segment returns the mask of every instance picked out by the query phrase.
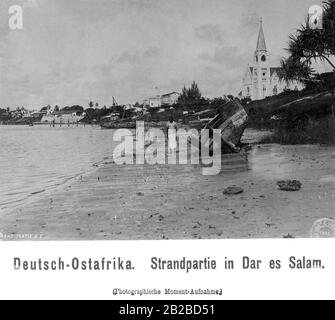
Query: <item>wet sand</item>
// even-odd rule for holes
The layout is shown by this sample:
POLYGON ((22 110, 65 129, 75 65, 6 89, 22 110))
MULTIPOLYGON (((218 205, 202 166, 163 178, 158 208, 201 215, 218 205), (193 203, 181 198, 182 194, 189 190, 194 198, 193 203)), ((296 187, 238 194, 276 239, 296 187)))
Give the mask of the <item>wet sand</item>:
POLYGON ((23 234, 43 235, 42 240, 133 240, 194 239, 281 238, 289 234, 297 238, 307 237, 314 222, 320 218, 335 218, 335 148, 315 146, 299 146, 257 145, 251 150, 247 161, 240 155, 223 155, 221 175, 213 176, 202 176, 200 166, 187 165, 183 166, 169 165, 117 166, 110 159, 100 164, 95 171, 77 179, 57 190, 39 195, 33 202, 10 212, 1 214, 0 231, 4 234, 14 237, 23 234), (302 181, 302 189, 297 192, 286 192, 278 190, 277 181, 284 179, 296 179, 302 181), (243 188, 245 193, 231 196, 224 195, 223 190, 233 185, 243 188))

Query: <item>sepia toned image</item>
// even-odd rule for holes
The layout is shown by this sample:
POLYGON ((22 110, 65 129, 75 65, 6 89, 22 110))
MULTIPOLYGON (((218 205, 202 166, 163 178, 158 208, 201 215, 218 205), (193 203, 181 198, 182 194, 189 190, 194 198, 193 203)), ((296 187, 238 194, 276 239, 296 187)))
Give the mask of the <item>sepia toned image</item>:
POLYGON ((274 1, 248 0, 2 0, 0 4, 0 241, 91 240, 179 240, 202 239, 329 238, 335 235, 335 2, 316 0, 274 1))

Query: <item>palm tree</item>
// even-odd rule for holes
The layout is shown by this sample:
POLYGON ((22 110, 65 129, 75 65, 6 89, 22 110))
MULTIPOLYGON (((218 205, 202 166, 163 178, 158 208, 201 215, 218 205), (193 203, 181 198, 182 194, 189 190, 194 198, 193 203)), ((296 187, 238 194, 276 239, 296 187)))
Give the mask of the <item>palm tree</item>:
POLYGON ((289 45, 287 50, 289 54, 288 58, 282 60, 282 67, 284 70, 283 77, 286 81, 295 80, 305 81, 312 80, 317 81, 327 90, 332 94, 332 115, 335 116, 335 65, 332 60, 335 56, 335 1, 331 0, 326 0, 323 4, 324 13, 323 18, 323 28, 319 30, 315 30, 309 27, 309 18, 296 32, 296 34, 290 36, 289 45), (326 78, 326 82, 323 77, 315 77, 314 71, 311 67, 312 61, 320 61, 328 64, 332 68, 334 81, 329 81, 329 77, 326 78))
POLYGON ((281 61, 281 68, 283 72, 279 74, 280 78, 286 82, 290 82, 295 80, 299 81, 306 82, 310 81, 312 76, 314 75, 314 71, 310 66, 309 64, 304 63, 300 60, 296 60, 291 57, 290 57, 286 59, 283 58, 281 61))

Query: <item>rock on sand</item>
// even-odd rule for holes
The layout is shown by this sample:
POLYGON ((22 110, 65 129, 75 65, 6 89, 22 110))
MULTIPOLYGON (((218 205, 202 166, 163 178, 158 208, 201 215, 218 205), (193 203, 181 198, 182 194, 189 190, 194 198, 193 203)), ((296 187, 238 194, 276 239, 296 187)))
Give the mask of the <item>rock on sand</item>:
POLYGON ((223 191, 223 194, 228 195, 237 195, 242 193, 245 191, 242 188, 234 186, 230 186, 232 187, 229 187, 223 191))
POLYGON ((301 189, 302 185, 300 181, 294 180, 290 180, 286 181, 279 181, 277 184, 280 190, 285 191, 292 191, 290 192, 299 191, 301 189))

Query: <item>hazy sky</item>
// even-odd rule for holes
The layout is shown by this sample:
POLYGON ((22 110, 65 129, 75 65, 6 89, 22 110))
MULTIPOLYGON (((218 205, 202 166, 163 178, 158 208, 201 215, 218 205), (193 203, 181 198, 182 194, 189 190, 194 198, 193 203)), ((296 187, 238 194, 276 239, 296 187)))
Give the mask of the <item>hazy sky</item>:
POLYGON ((102 105, 111 105, 113 95, 119 103, 132 103, 157 94, 180 90, 184 84, 189 85, 193 80, 197 81, 204 95, 210 97, 231 93, 236 95, 241 89, 241 81, 247 65, 251 61, 256 44, 259 26, 259 17, 263 16, 266 41, 275 67, 284 52, 289 35, 303 22, 310 5, 322 3, 322 0, 237 0, 0 0, 0 31, 2 35, 0 45, 0 106, 24 105, 31 107, 38 107, 49 104, 69 105, 78 104, 86 106, 90 100, 97 101, 102 105), (8 7, 15 4, 24 6, 24 28, 20 31, 10 31, 8 27, 8 7))

